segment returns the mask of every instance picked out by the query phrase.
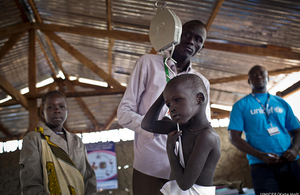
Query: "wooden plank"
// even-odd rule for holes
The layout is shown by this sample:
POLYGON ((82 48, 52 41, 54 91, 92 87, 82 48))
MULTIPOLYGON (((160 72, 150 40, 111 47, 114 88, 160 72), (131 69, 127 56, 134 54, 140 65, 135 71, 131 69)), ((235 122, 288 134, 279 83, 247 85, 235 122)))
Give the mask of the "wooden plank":
POLYGON ((23 32, 27 32, 32 26, 31 23, 27 22, 29 23, 25 23, 17 24, 13 25, 2 28, 0 28, 0 39, 1 39, 11 36, 11 35, 23 32))
POLYGON ((26 98, 16 89, 3 77, 0 74, 0 87, 5 93, 9 95, 20 104, 25 108, 28 109, 28 103, 27 98, 26 98))
POLYGON ((0 62, 4 56, 8 53, 19 40, 23 37, 26 32, 19 32, 21 33, 14 34, 10 37, 8 41, 1 47, 0 52, 0 62))
MULTIPOLYGON (((63 68, 60 60, 54 46, 53 45, 50 39, 46 34, 45 37, 45 38, 48 45, 51 53, 54 58, 55 62, 58 67, 63 73, 64 74, 66 74, 63 68)), ((57 76, 54 73, 55 77, 57 76)))
POLYGON ((39 13, 38 12, 38 11, 33 1, 31 0, 27 0, 27 1, 30 6, 32 11, 33 11, 35 20, 39 23, 43 22, 42 21, 42 20, 39 13))
POLYGON ((36 94, 36 85, 37 81, 36 74, 37 70, 36 59, 36 49, 35 45, 36 35, 35 29, 30 29, 29 31, 29 35, 28 54, 28 80, 29 94, 33 96, 37 95, 36 94))
POLYGON ((224 1, 225 0, 218 0, 215 5, 212 13, 210 17, 209 18, 209 19, 206 25, 206 29, 208 32, 212 24, 220 9, 224 1))
POLYGON ((0 107, 4 107, 9 106, 20 104, 21 103, 15 100, 16 99, 13 99, 9 100, 0 104, 0 107))
POLYGON ((114 39, 109 39, 108 50, 107 59, 108 57, 107 61, 108 59, 108 68, 109 70, 108 75, 110 75, 111 77, 112 73, 112 60, 113 56, 112 58, 113 53, 113 49, 112 49, 114 45, 114 39))
POLYGON ((123 89, 124 87, 120 85, 120 83, 113 78, 95 64, 81 53, 69 44, 54 33, 49 31, 44 31, 45 34, 64 49, 78 60, 84 65, 92 71, 97 75, 107 82, 110 87, 115 88, 123 89))
MULTIPOLYGON (((230 82, 243 80, 247 80, 248 78, 248 74, 243 74, 245 75, 240 75, 228 77, 219 78, 215 79, 209 79, 209 81, 211 85, 214 84, 225 83, 230 82)), ((268 71, 268 75, 271 76, 275 76, 281 74, 289 74, 291 73, 300 71, 300 66, 296 66, 296 67, 287 68, 283 69, 279 69, 268 71)))
POLYGON ((263 56, 269 56, 278 58, 291 59, 296 60, 300 60, 300 53, 293 52, 288 48, 283 48, 283 46, 280 50, 278 47, 275 49, 271 47, 257 47, 244 45, 240 45, 228 43, 207 42, 206 42, 205 43, 205 49, 211 49, 221 51, 238 53, 245 54, 263 56))
POLYGON ((300 80, 294 84, 283 91, 279 91, 275 94, 283 98, 286 98, 291 95, 299 91, 300 89, 300 80))
MULTIPOLYGON (((147 34, 132 33, 127 32, 112 30, 113 31, 96 29, 88 27, 75 27, 58 25, 50 24, 34 24, 33 27, 43 30, 62 32, 75 34, 95 37, 102 38, 112 38, 120 40, 135 42, 150 42, 149 37, 147 34)), ((288 59, 300 60, 300 53, 292 52, 289 48, 273 49, 275 48, 270 46, 268 47, 259 47, 247 45, 240 45, 229 43, 219 43, 207 41, 206 40, 204 49, 210 49, 222 51, 239 53, 252 55, 267 56, 288 59)))
POLYGON ((107 30, 111 31, 112 30, 111 17, 112 13, 111 8, 111 0, 106 0, 106 8, 107 22, 107 30))
MULTIPOLYGON (((92 96, 107 95, 124 94, 125 90, 125 88, 123 89, 118 89, 102 88, 102 89, 90 91, 86 91, 66 92, 62 91, 68 99, 68 97, 87 97, 92 96)), ((42 98, 43 95, 46 95, 44 94, 38 94, 33 98, 42 98)))
POLYGON ((117 112, 118 106, 116 108, 109 118, 106 122, 101 128, 101 130, 109 130, 109 129, 114 121, 114 120, 117 116, 117 112))
POLYGON ((101 38, 112 38, 120 40, 135 42, 141 43, 142 42, 150 42, 149 37, 147 34, 132 33, 128 32, 112 30, 111 31, 107 30, 102 30, 94 28, 81 26, 67 26, 52 24, 43 24, 45 23, 38 24, 36 23, 32 25, 34 28, 39 29, 43 31, 52 31, 68 33, 76 34, 81 35, 94 37, 101 38))
POLYGON ((20 12, 21 16, 22 19, 24 23, 29 22, 29 20, 22 6, 23 5, 21 5, 19 0, 14 0, 14 1, 20 12))
POLYGON ((53 65, 52 65, 48 56, 45 50, 45 49, 39 39, 37 38, 38 43, 42 51, 47 62, 49 67, 50 67, 52 73, 52 77, 55 78, 56 78, 55 71, 53 65))
MULTIPOLYGON (((36 50, 35 46, 36 34, 35 29, 30 29, 29 32, 29 42, 28 47, 29 45, 28 52, 28 83, 29 91, 28 95, 31 97, 35 97, 37 93, 36 85, 37 79, 36 73, 37 69, 36 60, 36 50)), ((33 98, 29 98, 28 100, 29 120, 29 124, 28 131, 33 131, 38 125, 38 116, 37 99, 33 98)))
MULTIPOLYGON (((108 75, 112 76, 112 56, 113 51, 112 49, 114 45, 114 39, 110 38, 109 37, 108 52, 108 57, 107 55, 108 61, 107 60, 108 64, 108 71, 109 69, 108 75)), ((111 0, 106 0, 106 7, 107 23, 107 30, 111 31, 112 30, 111 13, 112 15, 111 6, 111 0)))

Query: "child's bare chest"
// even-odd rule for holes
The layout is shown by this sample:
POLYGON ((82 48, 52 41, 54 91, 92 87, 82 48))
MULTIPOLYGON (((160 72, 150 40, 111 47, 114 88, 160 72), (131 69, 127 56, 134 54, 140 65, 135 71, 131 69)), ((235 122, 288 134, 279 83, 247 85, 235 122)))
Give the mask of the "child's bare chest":
POLYGON ((197 136, 198 135, 188 134, 190 135, 185 135, 183 134, 181 138, 182 140, 183 155, 184 157, 185 162, 187 162, 187 161, 189 157, 193 151, 195 144, 197 136))

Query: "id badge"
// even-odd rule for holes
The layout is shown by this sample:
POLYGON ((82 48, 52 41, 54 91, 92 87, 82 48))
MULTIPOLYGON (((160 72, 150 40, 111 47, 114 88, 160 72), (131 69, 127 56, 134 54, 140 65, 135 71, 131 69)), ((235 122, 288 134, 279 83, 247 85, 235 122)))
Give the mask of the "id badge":
POLYGON ((270 136, 272 136, 280 133, 279 129, 277 128, 279 127, 271 127, 267 129, 268 132, 270 136))

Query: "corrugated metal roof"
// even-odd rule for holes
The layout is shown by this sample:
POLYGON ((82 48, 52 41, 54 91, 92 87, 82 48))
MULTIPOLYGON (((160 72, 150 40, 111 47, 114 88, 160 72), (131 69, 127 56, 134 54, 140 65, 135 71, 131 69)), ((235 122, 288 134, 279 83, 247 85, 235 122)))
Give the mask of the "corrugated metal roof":
MULTIPOLYGON (((225 0, 221 7, 208 32, 207 42, 253 46, 261 48, 273 47, 294 52, 300 52, 300 2, 293 0, 242 0, 225 0)), ((109 53, 109 39, 81 35, 73 33, 54 32, 61 38, 107 73, 120 83, 126 83, 137 59, 142 55, 150 52, 152 48, 150 42, 134 42, 115 39, 112 48, 112 64, 111 71, 108 63, 109 53)), ((300 66, 300 58, 294 59, 244 54, 216 49, 204 49, 192 59, 193 67, 209 79, 213 79, 246 74, 253 65, 260 64, 270 70, 274 70, 300 66)), ((72 0, 53 0, 49 1, 33 0, 43 23, 74 27, 88 27, 103 30, 107 30, 106 0, 90 0, 86 1, 72 0)), ((111 0, 111 24, 113 30, 147 35, 151 19, 155 14, 156 10, 154 5, 156 1, 124 0, 111 0)), ((28 33, 26 33, 0 61, 0 75, 4 78, 16 89, 20 90, 28 86, 28 33)), ((161 6, 168 2, 166 6, 177 14, 183 23, 193 19, 198 19, 207 24, 214 9, 217 0, 173 0, 171 1, 159 1, 157 5, 161 6)), ((29 6, 29 1, 25 0, 16 1, 6 0, 0 2, 0 29, 7 29, 11 26, 21 24, 25 22, 27 14, 27 21, 31 20, 28 16, 34 14, 34 10, 29 6), (20 2, 21 10, 17 7, 16 2, 20 2)), ((218 104, 231 105, 250 91, 249 84, 246 80, 211 85, 211 101, 218 104)), ((116 108, 122 96, 118 95, 94 96, 82 98, 85 103, 100 125, 105 124, 116 108)), ((1 107, 0 114, 0 122, 13 135, 26 132, 28 125, 28 111, 20 105, 1 107)), ((53 41, 52 42, 64 70, 68 75, 103 81, 100 77, 53 41)), ((74 98, 68 98, 70 113, 66 124, 69 129, 80 132, 94 129, 94 124, 79 106, 74 98)), ((41 48, 36 40, 37 82, 47 79, 53 74, 41 48)), ((11 37, 0 35, 0 50, 11 37)), ((271 77, 271 86, 280 81, 279 77, 271 77)), ((120 127, 115 119, 110 129, 120 127)), ((0 89, 0 100, 8 95, 0 89)), ((76 86, 76 90, 83 91, 88 89, 76 86)), ((44 41, 43 34, 37 33, 38 37, 44 41)), ((5 138, 4 134, 0 132, 0 138, 5 138)), ((65 88, 66 93, 70 91, 65 88)))

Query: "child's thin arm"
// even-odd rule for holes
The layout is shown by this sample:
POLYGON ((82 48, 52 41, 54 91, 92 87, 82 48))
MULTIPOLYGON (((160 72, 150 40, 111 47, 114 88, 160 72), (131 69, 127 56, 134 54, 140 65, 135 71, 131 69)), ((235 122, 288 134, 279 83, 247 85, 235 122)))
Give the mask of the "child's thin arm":
POLYGON ((142 121, 141 126, 141 127, 147 131, 155 133, 163 134, 167 134, 171 131, 176 129, 176 123, 169 119, 170 118, 164 117, 162 120, 158 120, 159 115, 161 110, 165 104, 164 99, 162 94, 161 94, 156 101, 155 101, 147 112, 142 121))
MULTIPOLYGON (((199 177, 202 172, 208 156, 214 147, 214 144, 216 144, 214 137, 204 132, 199 136, 198 136, 191 154, 190 155, 187 162, 185 162, 185 169, 181 166, 179 161, 179 157, 174 153, 175 143, 180 133, 173 131, 168 136, 167 147, 167 151, 172 172, 172 175, 176 180, 179 186, 182 190, 186 190, 192 187, 195 183, 199 177)), ((184 144, 191 144, 189 141, 184 144)))

